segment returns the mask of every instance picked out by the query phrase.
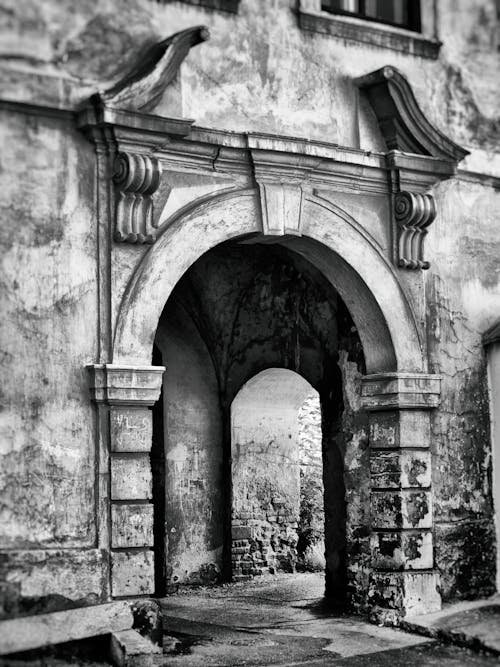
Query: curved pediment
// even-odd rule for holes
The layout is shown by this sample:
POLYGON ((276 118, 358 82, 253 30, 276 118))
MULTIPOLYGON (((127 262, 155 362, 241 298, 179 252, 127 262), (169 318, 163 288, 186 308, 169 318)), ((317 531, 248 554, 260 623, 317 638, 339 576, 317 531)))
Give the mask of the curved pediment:
POLYGON ((197 26, 179 32, 151 46, 142 57, 120 80, 107 90, 99 92, 97 96, 101 102, 108 106, 122 110, 148 112, 152 112, 160 102, 165 91, 176 75, 182 62, 188 54, 192 47, 209 39, 209 30, 204 26, 197 26))
POLYGON ((461 161, 469 152, 454 142, 430 123, 418 104, 410 84, 404 75, 395 68, 387 66, 356 79, 355 84, 365 92, 375 112, 381 132, 389 150, 397 150, 410 153, 431 156, 455 162, 461 161))

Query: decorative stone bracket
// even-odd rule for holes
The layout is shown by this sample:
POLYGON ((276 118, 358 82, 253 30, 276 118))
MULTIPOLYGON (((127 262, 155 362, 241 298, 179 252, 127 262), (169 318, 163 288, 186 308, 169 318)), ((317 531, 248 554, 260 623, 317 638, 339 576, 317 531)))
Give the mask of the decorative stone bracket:
POLYGON ((156 239, 156 231, 153 225, 153 196, 160 184, 161 172, 161 163, 153 156, 121 152, 115 158, 113 178, 116 192, 115 227, 114 237, 116 241, 138 244, 153 244, 156 239))
POLYGON ((423 250, 424 240, 427 233, 427 227, 434 221, 436 214, 436 208, 433 196, 429 194, 412 193, 407 191, 403 191, 395 194, 394 205, 395 220, 398 226, 398 265, 403 268, 412 269, 426 269, 430 268, 430 263, 423 258, 423 250))
POLYGON ((418 104, 412 88, 406 77, 394 67, 387 66, 356 79, 354 83, 366 96, 374 111, 380 130, 388 149, 386 157, 394 199, 394 212, 396 232, 395 246, 396 262, 399 267, 407 269, 427 269, 431 265, 423 258, 423 244, 427 229, 437 215, 433 195, 423 193, 436 182, 449 178, 455 174, 458 163, 467 156, 469 152, 454 142, 430 122, 418 104))
POLYGON ((153 195, 160 185, 161 165, 153 153, 167 141, 170 136, 188 136, 193 121, 181 118, 164 118, 151 114, 169 92, 177 76, 181 65, 191 48, 206 41, 210 37, 206 26, 196 26, 178 32, 147 48, 121 79, 109 88, 92 95, 87 106, 77 114, 77 124, 96 145, 102 199, 107 199, 103 210, 108 210, 108 180, 111 175, 114 182, 116 197, 114 228, 114 241, 136 244, 155 243, 156 231, 153 225, 153 195))
POLYGON ((430 409, 439 406, 441 377, 436 375, 409 373, 388 373, 366 376, 362 384, 362 400, 370 415, 370 466, 371 488, 370 500, 372 521, 370 544, 372 572, 367 596, 371 605, 384 610, 384 614, 395 617, 415 613, 433 612, 440 608, 438 576, 434 569, 430 437, 430 409))
MULTIPOLYGON (((88 366, 91 400, 109 410, 109 443, 110 455, 109 466, 110 482, 107 486, 107 498, 102 499, 111 518, 110 534, 111 564, 111 590, 113 597, 132 596, 154 593, 153 520, 152 487, 152 473, 150 461, 150 451, 152 443, 152 414, 149 409, 159 398, 164 368, 160 366, 138 367, 101 364, 88 366)), ((107 469, 100 474, 108 475, 107 469)))

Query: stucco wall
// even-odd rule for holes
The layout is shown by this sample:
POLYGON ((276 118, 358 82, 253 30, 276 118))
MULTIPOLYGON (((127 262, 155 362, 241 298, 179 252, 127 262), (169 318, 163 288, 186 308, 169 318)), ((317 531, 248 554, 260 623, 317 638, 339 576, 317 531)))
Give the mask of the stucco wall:
POLYGON ((77 134, 70 123, 2 112, 0 125, 2 152, 0 159, 2 268, 0 293, 2 316, 1 339, 1 371, 2 375, 0 427, 0 544, 5 591, 0 597, 8 612, 17 610, 18 596, 40 598, 56 594, 75 599, 102 595, 103 558, 96 548, 94 415, 89 399, 85 365, 97 356, 97 296, 95 250, 95 226, 93 180, 86 177, 95 164, 83 138, 77 134))

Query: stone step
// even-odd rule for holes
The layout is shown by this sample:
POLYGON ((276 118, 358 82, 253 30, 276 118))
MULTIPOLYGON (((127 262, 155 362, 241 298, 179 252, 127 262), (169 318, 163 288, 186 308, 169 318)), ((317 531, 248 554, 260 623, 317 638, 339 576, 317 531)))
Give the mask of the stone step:
POLYGON ((133 624, 133 615, 128 601, 118 601, 103 604, 0 621, 0 655, 15 653, 82 639, 89 637, 108 634, 130 629, 133 624))
POLYGON ((113 662, 117 667, 154 667, 153 656, 162 653, 162 648, 154 644, 148 639, 142 636, 136 630, 127 630, 111 634, 110 655, 113 662))

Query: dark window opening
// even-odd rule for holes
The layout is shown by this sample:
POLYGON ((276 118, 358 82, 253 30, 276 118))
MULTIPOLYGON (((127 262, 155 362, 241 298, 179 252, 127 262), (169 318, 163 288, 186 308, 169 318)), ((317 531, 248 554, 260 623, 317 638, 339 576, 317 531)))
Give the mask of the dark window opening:
POLYGON ((375 21, 404 28, 415 31, 420 31, 421 27, 420 18, 420 4, 418 0, 323 0, 322 5, 322 10, 341 15, 352 16, 366 20, 375 21))

